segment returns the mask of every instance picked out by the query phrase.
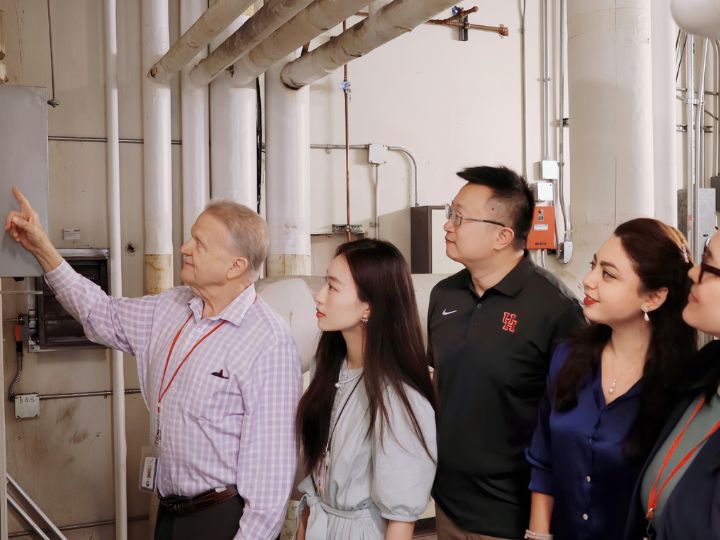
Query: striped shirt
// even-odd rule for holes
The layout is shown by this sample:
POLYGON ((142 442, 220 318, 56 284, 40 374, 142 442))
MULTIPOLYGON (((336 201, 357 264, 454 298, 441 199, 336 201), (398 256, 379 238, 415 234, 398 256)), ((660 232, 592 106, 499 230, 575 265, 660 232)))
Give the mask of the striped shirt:
POLYGON ((163 391, 183 358, 200 339, 221 322, 226 321, 194 350, 163 397, 160 418, 161 433, 158 487, 161 495, 193 496, 218 486, 235 485, 246 504, 235 539, 267 540, 278 535, 294 477, 297 457, 294 420, 301 387, 300 358, 286 323, 256 295, 254 284, 249 286, 217 316, 202 319, 203 301, 187 287, 176 287, 157 295, 131 299, 108 297, 98 286, 77 273, 65 262, 46 275, 46 280, 64 307, 82 323, 85 333, 93 341, 136 356, 142 394, 150 413, 150 435, 154 441, 156 426, 156 410, 162 376, 173 338, 188 319, 170 356, 163 391))

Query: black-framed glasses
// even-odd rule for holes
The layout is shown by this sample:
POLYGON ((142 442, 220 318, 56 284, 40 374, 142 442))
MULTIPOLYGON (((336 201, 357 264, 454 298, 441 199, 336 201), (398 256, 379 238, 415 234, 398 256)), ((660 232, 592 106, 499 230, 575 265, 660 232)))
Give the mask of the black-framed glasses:
POLYGON ((716 276, 720 276, 720 268, 715 267, 706 263, 708 255, 708 248, 707 244, 706 244, 701 260, 700 266, 700 270, 698 278, 698 283, 701 283, 704 275, 706 272, 716 276))
POLYGON ((487 223, 497 225, 503 227, 507 227, 506 225, 500 222, 492 220, 472 218, 464 216, 460 214, 449 204, 445 204, 445 215, 446 219, 452 222, 455 227, 460 227, 463 221, 469 221, 481 223, 487 223))

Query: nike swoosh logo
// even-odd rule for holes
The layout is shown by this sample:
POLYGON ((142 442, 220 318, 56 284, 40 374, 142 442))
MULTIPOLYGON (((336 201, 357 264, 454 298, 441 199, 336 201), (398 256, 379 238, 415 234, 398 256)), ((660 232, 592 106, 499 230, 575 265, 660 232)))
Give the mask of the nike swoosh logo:
POLYGON ((458 311, 457 309, 452 311, 448 311, 445 309, 443 309, 442 314, 444 316, 446 316, 454 313, 458 311))

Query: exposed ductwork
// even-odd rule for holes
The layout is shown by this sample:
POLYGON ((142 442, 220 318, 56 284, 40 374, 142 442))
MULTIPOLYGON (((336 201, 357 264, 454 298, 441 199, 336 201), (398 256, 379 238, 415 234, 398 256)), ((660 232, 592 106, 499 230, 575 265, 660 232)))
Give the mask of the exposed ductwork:
POLYGON ((720 1, 716 0, 672 0, 671 9, 672 15, 676 22, 682 29, 691 34, 716 39, 720 38, 720 1))
POLYGON ((309 7, 298 14, 272 34, 270 38, 264 41, 247 54, 236 61, 233 67, 233 76, 238 84, 248 84, 276 63, 317 36, 329 30, 367 5, 367 0, 315 0, 309 7))
POLYGON ((148 70, 148 77, 158 82, 167 82, 174 76, 199 53, 219 34, 233 22, 252 4, 254 0, 219 0, 206 11, 202 15, 169 49, 165 48, 164 55, 148 70))
POLYGON ((327 75, 339 67, 371 51, 427 21, 439 12, 455 4, 457 0, 396 0, 378 11, 374 16, 370 16, 343 33, 318 48, 285 66, 281 75, 283 83, 292 88, 297 89, 307 85, 327 75))
POLYGON ((263 41, 285 23, 309 5, 313 0, 269 0, 253 16, 193 69, 191 73, 191 79, 198 85, 207 84, 220 73, 263 41))

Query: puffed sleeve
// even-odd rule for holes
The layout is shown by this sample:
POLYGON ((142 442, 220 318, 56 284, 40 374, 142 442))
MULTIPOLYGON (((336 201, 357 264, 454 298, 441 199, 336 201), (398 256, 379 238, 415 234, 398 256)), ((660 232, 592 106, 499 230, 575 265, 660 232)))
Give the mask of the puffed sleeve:
POLYGON ((567 345, 563 344, 556 349, 552 359, 548 377, 548 389, 540 404, 538 414, 538 423, 530 445, 526 450, 526 458, 531 467, 531 477, 529 487, 530 491, 542 493, 549 495, 553 494, 552 442, 549 424, 552 409, 550 399, 551 389, 560 369, 565 362, 569 353, 567 345))
POLYGON ((381 437, 379 424, 374 431, 372 444, 373 476, 371 497, 379 509, 383 518, 394 521, 412 522, 417 520, 427 507, 435 475, 437 455, 435 413, 430 403, 416 391, 406 385, 405 389, 412 409, 431 455, 426 451, 416 434, 406 409, 397 393, 390 389, 386 392, 386 404, 389 415, 389 423, 381 437))

